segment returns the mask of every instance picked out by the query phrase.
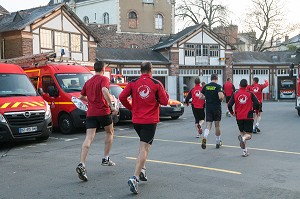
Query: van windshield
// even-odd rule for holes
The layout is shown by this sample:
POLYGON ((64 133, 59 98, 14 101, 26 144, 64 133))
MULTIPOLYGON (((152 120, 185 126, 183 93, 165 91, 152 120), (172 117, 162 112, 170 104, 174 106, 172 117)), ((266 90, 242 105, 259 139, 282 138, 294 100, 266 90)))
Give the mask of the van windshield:
POLYGON ((38 95, 32 84, 28 78, 25 74, 0 74, 0 97, 19 96, 36 96, 38 95))
POLYGON ((294 88, 294 84, 293 81, 289 80, 284 80, 282 81, 281 82, 281 87, 287 89, 289 89, 294 88))
POLYGON ((80 92, 82 89, 84 85, 84 83, 92 77, 92 74, 88 73, 74 73, 72 74, 57 74, 55 75, 58 82, 60 86, 64 91, 68 93, 75 92, 80 92))
POLYGON ((120 93, 124 90, 119 86, 110 86, 110 93, 116 97, 117 98, 119 98, 120 93))

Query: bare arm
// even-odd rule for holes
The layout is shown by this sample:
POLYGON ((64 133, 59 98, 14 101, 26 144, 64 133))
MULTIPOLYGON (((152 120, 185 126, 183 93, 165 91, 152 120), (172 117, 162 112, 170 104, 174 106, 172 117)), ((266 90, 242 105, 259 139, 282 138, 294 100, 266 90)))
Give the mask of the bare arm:
POLYGON ((221 102, 222 101, 224 100, 224 93, 222 92, 218 92, 218 96, 221 102))
POLYGON ((112 102, 110 96, 109 90, 105 87, 103 87, 102 90, 103 95, 109 106, 113 114, 116 114, 118 112, 114 106, 113 107, 112 102))

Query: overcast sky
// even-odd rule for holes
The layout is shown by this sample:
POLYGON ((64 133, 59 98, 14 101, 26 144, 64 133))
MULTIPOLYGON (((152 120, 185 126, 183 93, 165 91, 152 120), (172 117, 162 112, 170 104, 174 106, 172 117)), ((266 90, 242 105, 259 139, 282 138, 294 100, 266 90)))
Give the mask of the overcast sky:
MULTIPOLYGON (((12 12, 24 9, 41 6, 48 4, 49 0, 0 0, 0 5, 2 6, 9 11, 12 12)), ((233 13, 231 19, 233 24, 239 25, 240 23, 239 18, 243 17, 244 13, 248 10, 250 3, 251 5, 251 0, 226 0, 224 2, 233 13)), ((286 13, 287 13, 286 17, 288 21, 288 23, 300 23, 300 0, 284 0, 286 8, 286 13)), ((177 31, 182 29, 182 26, 177 25, 176 29, 176 33, 177 31)), ((300 32, 296 32, 289 36, 295 36, 295 35, 300 33, 300 32)), ((240 31, 242 27, 239 26, 240 31)), ((181 0, 176 0, 179 1, 181 0)))

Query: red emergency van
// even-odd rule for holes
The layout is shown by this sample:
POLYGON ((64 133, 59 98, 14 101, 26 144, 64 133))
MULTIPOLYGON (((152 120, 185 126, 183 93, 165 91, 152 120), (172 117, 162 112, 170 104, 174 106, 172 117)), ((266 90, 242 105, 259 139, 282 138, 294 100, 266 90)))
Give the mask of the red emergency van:
MULTIPOLYGON (((81 100, 78 98, 85 82, 92 77, 92 74, 88 68, 80 65, 76 65, 65 63, 57 63, 53 62, 34 68, 23 68, 38 90, 42 90, 43 94, 42 93, 43 98, 47 101, 50 106, 52 114, 53 120, 53 126, 58 127, 63 134, 69 134, 73 132, 77 128, 85 127, 86 113, 88 106, 86 102, 81 100)), ((114 115, 114 123, 118 122, 118 117, 114 115)))
POLYGON ((298 69, 298 73, 299 73, 298 76, 296 90, 297 94, 296 99, 296 108, 298 112, 299 117, 300 115, 300 73, 299 69, 300 71, 300 66, 298 69))
POLYGON ((52 121, 50 108, 46 101, 37 92, 21 67, 17 65, 0 63, 0 134, 0 141, 21 140, 32 138, 40 140, 47 140, 52 132, 52 121))

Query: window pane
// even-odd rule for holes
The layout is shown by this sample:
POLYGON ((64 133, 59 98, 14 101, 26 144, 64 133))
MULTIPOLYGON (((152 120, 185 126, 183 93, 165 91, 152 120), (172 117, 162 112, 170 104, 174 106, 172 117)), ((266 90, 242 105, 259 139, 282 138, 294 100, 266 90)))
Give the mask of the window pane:
POLYGON ((51 49, 53 48, 52 41, 53 40, 52 37, 52 31, 50 30, 40 29, 40 36, 41 48, 46 48, 51 49))
POLYGON ((155 29, 161 29, 159 30, 163 29, 163 16, 159 14, 157 14, 155 18, 155 29))
POLYGON ((76 52, 81 52, 81 37, 80 35, 72 34, 71 35, 71 51, 76 52))

